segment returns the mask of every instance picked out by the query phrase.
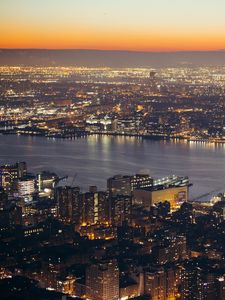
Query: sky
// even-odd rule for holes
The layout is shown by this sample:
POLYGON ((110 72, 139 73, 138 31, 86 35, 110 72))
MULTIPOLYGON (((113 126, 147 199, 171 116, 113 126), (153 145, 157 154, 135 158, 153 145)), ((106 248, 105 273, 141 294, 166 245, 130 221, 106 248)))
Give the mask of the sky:
POLYGON ((92 49, 115 50, 154 51, 186 51, 199 50, 204 51, 225 49, 225 0, 101 0, 0 0, 0 48, 34 48, 57 49, 92 49))

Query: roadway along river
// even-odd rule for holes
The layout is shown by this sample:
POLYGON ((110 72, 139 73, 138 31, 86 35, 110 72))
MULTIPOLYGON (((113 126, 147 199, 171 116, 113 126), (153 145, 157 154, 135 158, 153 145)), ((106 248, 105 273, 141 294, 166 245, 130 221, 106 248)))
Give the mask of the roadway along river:
POLYGON ((89 185, 96 185, 101 189, 106 189, 106 179, 116 174, 133 174, 145 170, 149 172, 152 176, 156 178, 174 174, 179 175, 188 175, 191 181, 194 185, 191 189, 190 198, 196 197, 214 190, 225 191, 225 145, 221 144, 217 145, 207 143, 183 142, 171 142, 144 140, 131 137, 90 136, 90 137, 73 140, 49 139, 40 137, 36 137, 8 135, 9 136, 0 136, 0 163, 11 163, 17 161, 27 161, 29 170, 36 173, 42 170, 49 170, 55 172, 61 176, 68 175, 69 177, 67 184, 70 184, 75 173, 77 173, 76 184, 81 186, 84 192, 89 185))

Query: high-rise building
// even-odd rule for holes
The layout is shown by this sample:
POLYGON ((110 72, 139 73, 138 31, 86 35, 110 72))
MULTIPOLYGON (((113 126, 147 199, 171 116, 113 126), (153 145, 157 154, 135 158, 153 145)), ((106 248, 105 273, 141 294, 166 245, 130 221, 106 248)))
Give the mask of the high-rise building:
POLYGON ((87 267, 86 274, 86 292, 88 299, 95 300, 119 300, 119 272, 118 265, 116 260, 111 260, 111 261, 92 264, 87 267))
POLYGON ((108 196, 106 192, 87 192, 82 195, 82 223, 90 224, 105 223, 109 222, 109 211, 108 196))
POLYGON ((132 176, 131 177, 131 190, 133 191, 137 189, 143 188, 147 188, 153 186, 153 178, 152 178, 147 174, 137 174, 132 176))
POLYGON ((111 223, 117 226, 121 226, 124 222, 126 222, 130 223, 131 219, 132 201, 132 197, 127 195, 128 196, 122 195, 116 195, 118 196, 111 197, 110 200, 110 215, 111 223))
POLYGON ((27 174, 27 167, 26 162, 19 162, 17 163, 16 163, 18 175, 18 178, 22 178, 26 176, 27 174))
POLYGON ((109 201, 108 194, 105 192, 98 192, 98 203, 96 211, 97 213, 97 222, 100 223, 109 223, 109 201))
POLYGON ((197 265, 192 265, 192 267, 190 262, 189 266, 185 266, 185 270, 183 270, 181 278, 181 299, 188 299, 205 300, 224 299, 224 292, 223 277, 218 278, 215 269, 212 273, 206 268, 201 268, 197 265))
POLYGON ((127 176, 117 175, 108 179, 107 183, 107 187, 109 192, 110 197, 116 196, 119 195, 123 195, 128 196, 126 195, 131 195, 132 191, 142 188, 147 188, 153 186, 153 180, 149 175, 145 174, 135 174, 137 175, 127 176))
POLYGON ((58 216, 61 221, 67 224, 73 223, 76 224, 80 224, 81 210, 81 209, 80 189, 77 187, 64 186, 66 187, 58 187, 56 190, 56 197, 58 209, 58 216))
POLYGON ((176 273, 176 268, 169 267, 167 268, 158 268, 147 270, 145 271, 144 276, 144 288, 145 294, 149 295, 151 300, 169 300, 176 299, 177 292, 176 273))
POLYGON ((152 300, 165 300, 166 298, 166 274, 164 270, 165 269, 160 269, 156 270, 150 270, 145 272, 145 293, 149 295, 150 295, 152 300))
POLYGON ((18 178, 18 170, 16 165, 3 165, 5 166, 1 166, 0 171, 0 183, 1 187, 3 187, 7 192, 11 192, 15 186, 15 183, 18 178))
POLYGON ((188 258, 188 254, 186 242, 186 238, 187 237, 179 235, 181 236, 170 236, 172 237, 167 236, 164 242, 163 238, 161 242, 162 243, 161 245, 153 247, 152 252, 152 254, 156 263, 161 265, 165 264, 169 262, 175 262, 179 260, 184 260, 188 258))
POLYGON ((177 292, 178 288, 177 290, 176 273, 176 268, 170 267, 167 269, 166 270, 166 299, 171 299, 169 300, 176 299, 177 292))
POLYGON ((188 299, 198 300, 203 299, 202 288, 203 281, 202 280, 202 269, 198 267, 190 261, 190 262, 187 263, 182 271, 181 276, 181 291, 182 289, 181 298, 183 300, 190 300, 188 299))
POLYGON ((130 196, 131 194, 131 178, 132 177, 128 176, 117 175, 113 177, 108 179, 107 182, 107 190, 108 188, 110 198, 119 195, 130 196))
POLYGON ((24 162, 19 162, 13 165, 4 165, 0 167, 0 186, 4 188, 7 192, 12 192, 16 187, 16 183, 18 179, 22 178, 27 175, 27 170, 26 163, 24 162))
POLYGON ((31 176, 27 176, 22 178, 17 181, 17 189, 19 197, 24 198, 28 200, 31 200, 32 198, 32 196, 35 192, 35 178, 31 176))

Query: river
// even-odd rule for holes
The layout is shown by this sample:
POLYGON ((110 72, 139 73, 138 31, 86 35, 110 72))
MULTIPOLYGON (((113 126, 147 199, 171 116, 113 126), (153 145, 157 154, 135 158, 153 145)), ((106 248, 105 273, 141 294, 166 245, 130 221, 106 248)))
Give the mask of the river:
POLYGON ((190 191, 190 197, 191 199, 215 190, 221 191, 225 191, 225 145, 195 142, 181 142, 144 140, 133 137, 93 136, 73 140, 53 139, 49 139, 42 137, 19 136, 13 135, 2 135, 0 138, 0 163, 12 163, 16 161, 27 161, 29 171, 36 173, 42 170, 49 170, 55 172, 60 176, 69 175, 67 184, 70 184, 74 175, 77 174, 75 184, 81 186, 84 192, 91 185, 97 185, 99 189, 106 189, 106 178, 118 174, 134 174, 140 172, 149 172, 151 176, 157 178, 175 174, 176 175, 189 176, 193 186, 190 191))

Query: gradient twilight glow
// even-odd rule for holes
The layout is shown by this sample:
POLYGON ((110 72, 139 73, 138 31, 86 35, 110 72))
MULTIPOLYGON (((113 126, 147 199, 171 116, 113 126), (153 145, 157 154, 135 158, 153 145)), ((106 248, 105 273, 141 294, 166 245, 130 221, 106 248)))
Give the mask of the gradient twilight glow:
POLYGON ((100 0, 0 0, 0 48, 46 48, 115 49, 153 51, 198 50, 210 50, 225 49, 225 0, 100 0))

